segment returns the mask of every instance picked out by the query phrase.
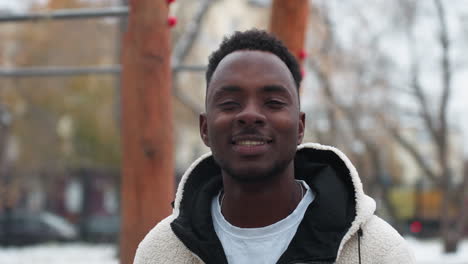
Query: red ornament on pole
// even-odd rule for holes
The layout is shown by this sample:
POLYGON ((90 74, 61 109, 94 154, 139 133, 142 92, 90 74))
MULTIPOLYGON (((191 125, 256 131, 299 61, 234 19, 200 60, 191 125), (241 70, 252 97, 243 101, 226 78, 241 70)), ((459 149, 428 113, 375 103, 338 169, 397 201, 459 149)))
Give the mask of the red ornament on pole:
POLYGON ((168 25, 171 27, 175 26, 177 23, 177 18, 175 16, 172 16, 168 17, 168 25))
POLYGON ((306 51, 305 50, 301 50, 298 55, 299 59, 304 60, 307 56, 308 55, 306 51))
POLYGON ((174 0, 166 0, 168 4, 171 4, 176 1, 174 0))

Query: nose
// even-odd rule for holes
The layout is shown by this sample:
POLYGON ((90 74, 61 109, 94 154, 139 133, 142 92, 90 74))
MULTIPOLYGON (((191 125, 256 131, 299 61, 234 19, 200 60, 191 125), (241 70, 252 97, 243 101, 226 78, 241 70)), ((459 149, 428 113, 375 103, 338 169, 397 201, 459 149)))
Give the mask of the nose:
POLYGON ((236 122, 241 125, 261 125, 265 124, 266 118, 264 114, 261 110, 261 107, 256 105, 255 103, 248 103, 236 116, 236 122))

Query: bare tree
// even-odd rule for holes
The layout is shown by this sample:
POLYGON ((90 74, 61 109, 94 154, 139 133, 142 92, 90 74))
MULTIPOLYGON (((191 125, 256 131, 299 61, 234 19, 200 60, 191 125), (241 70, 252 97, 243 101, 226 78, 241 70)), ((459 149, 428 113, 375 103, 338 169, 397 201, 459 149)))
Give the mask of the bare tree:
POLYGON ((426 162, 426 154, 418 147, 418 143, 412 141, 395 125, 388 125, 389 132, 397 142, 410 154, 421 169, 425 177, 436 186, 439 186, 442 192, 442 201, 440 212, 441 235, 443 239, 445 252, 455 252, 468 221, 467 204, 468 199, 466 174, 460 184, 455 184, 452 166, 449 159, 450 153, 450 132, 448 118, 448 110, 450 98, 453 91, 453 76, 454 70, 449 56, 452 45, 447 24, 445 7, 441 0, 433 0, 439 30, 437 34, 437 42, 442 54, 439 62, 441 86, 441 97, 437 103, 429 103, 427 89, 421 82, 420 62, 416 56, 415 43, 412 28, 417 7, 416 1, 401 1, 405 7, 405 20, 408 29, 406 33, 412 55, 412 65, 410 71, 410 83, 409 87, 419 110, 418 116, 429 135, 431 144, 435 150, 436 160, 435 164, 426 162), (458 209, 453 212, 453 208, 458 209))
MULTIPOLYGON (((314 37, 314 45, 308 46, 311 53, 310 58, 307 62, 309 67, 315 75, 320 93, 323 98, 322 103, 326 119, 330 128, 324 133, 316 132, 320 141, 328 144, 337 145, 346 150, 350 150, 352 158, 358 166, 362 176, 364 188, 381 202, 390 220, 395 220, 396 216, 395 210, 389 200, 389 189, 391 183, 385 150, 380 147, 383 135, 379 128, 362 125, 365 123, 376 124, 375 118, 379 116, 372 101, 362 100, 362 95, 379 89, 383 81, 381 76, 368 73, 370 68, 375 67, 377 63, 383 64, 381 61, 370 63, 365 61, 353 52, 343 47, 336 37, 336 26, 329 15, 330 11, 326 5, 320 7, 316 5, 311 7, 311 30, 314 37), (348 90, 344 90, 335 80, 346 77, 350 80, 346 84, 348 90), (361 149, 355 154, 352 150, 357 143, 361 149), (369 133, 371 128, 373 133, 369 133)), ((368 45, 374 45, 373 41, 368 45)), ((370 46, 368 50, 374 50, 370 46)))
MULTIPOLYGON (((382 141, 391 139, 408 152, 412 156, 426 178, 441 189, 442 199, 440 211, 441 234, 443 238, 446 251, 454 251, 468 222, 467 193, 467 176, 460 182, 454 181, 454 166, 449 157, 454 153, 450 143, 451 132, 448 119, 448 109, 453 87, 452 81, 455 70, 450 55, 454 39, 449 37, 445 6, 441 0, 433 0, 436 24, 438 25, 437 42, 441 54, 437 69, 441 85, 441 97, 436 99, 429 97, 430 88, 422 79, 423 65, 417 53, 418 42, 413 31, 414 26, 421 15, 422 3, 414 0, 401 0, 396 3, 398 7, 395 22, 380 32, 371 26, 371 21, 361 13, 361 9, 353 2, 344 8, 353 8, 354 19, 360 24, 359 32, 352 32, 354 47, 348 47, 337 37, 341 24, 333 24, 333 13, 327 7, 331 3, 326 1, 316 2, 312 5, 311 27, 314 36, 309 66, 315 74, 324 103, 324 110, 330 129, 323 136, 318 133, 326 143, 349 144, 356 140, 362 143, 362 152, 366 153, 367 161, 363 161, 363 155, 357 157, 357 162, 370 168, 363 176, 364 187, 371 193, 378 193, 390 215, 395 215, 395 211, 388 199, 388 184, 385 175, 389 168, 386 153, 382 148, 382 141), (397 66, 389 52, 381 49, 380 43, 387 33, 394 35, 399 26, 406 31, 412 64, 408 72, 410 77, 408 89, 402 88, 401 75, 396 80, 392 78, 389 66, 397 66), (430 139, 429 143, 434 150, 435 163, 427 162, 432 153, 423 152, 419 141, 412 140, 405 133, 401 121, 388 122, 394 118, 409 117, 412 123, 421 123, 420 128, 428 133, 430 139), (391 91, 397 91, 397 98, 402 98, 403 94, 411 96, 416 103, 417 110, 400 106, 396 107, 391 98, 374 103, 369 100, 361 99, 367 90, 377 91, 378 86, 384 88, 380 92, 383 98, 391 91), (380 136, 371 136, 368 129, 360 125, 365 118, 370 118, 373 125, 385 124, 372 129, 380 136), (352 87, 343 99, 343 85, 337 84, 336 79, 350 74, 355 77, 347 80, 345 86, 352 87), (392 137, 386 139, 379 134, 386 129, 392 137), (343 120, 347 121, 347 127, 343 126, 343 120), (363 43, 354 44, 363 38, 363 43)), ((379 9, 385 7, 382 3, 375 6, 379 9)))

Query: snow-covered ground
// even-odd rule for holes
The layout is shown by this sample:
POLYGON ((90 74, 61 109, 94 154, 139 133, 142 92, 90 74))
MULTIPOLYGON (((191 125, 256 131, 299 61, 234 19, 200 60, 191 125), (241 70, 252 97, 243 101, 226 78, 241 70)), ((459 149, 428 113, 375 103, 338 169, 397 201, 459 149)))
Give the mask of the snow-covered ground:
MULTIPOLYGON (((113 245, 75 244, 47 244, 20 248, 0 248, 0 263, 3 264, 60 264, 64 263, 69 264, 118 264, 116 249, 113 245)), ((407 238, 408 242, 414 251, 418 263, 423 264, 468 264, 468 239, 462 242, 457 253, 453 254, 442 254, 440 241, 436 240, 417 240, 413 238, 407 238)))
POLYGON ((118 260, 115 245, 85 244, 44 244, 42 245, 14 248, 0 248, 0 263, 3 264, 118 264, 118 260))
POLYGON ((416 256, 417 263, 424 264, 468 264, 468 239, 466 239, 462 242, 460 244, 457 252, 452 254, 443 254, 443 248, 440 240, 435 239, 429 240, 417 240, 413 238, 407 238, 406 239, 416 256))

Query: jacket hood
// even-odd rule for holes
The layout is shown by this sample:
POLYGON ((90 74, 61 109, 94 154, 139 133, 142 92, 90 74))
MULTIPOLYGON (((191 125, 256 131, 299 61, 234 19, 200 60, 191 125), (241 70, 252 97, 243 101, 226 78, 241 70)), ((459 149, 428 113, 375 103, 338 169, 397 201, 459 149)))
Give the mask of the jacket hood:
MULTIPOLYGON (((347 157, 336 148, 315 143, 306 143, 298 146, 295 159, 295 177, 307 182, 316 195, 316 199, 309 207, 304 218, 309 219, 301 223, 295 237, 285 253, 278 262, 288 262, 293 258, 297 261, 324 261, 333 262, 339 255, 345 243, 373 214, 375 210, 375 203, 373 199, 364 194, 361 181, 355 168, 347 157)), ((183 175, 177 189, 173 212, 174 220, 171 224, 173 231, 188 248, 206 262, 221 263, 226 263, 223 250, 212 226, 209 205, 212 198, 222 187, 221 171, 209 152, 195 161, 183 175)))

